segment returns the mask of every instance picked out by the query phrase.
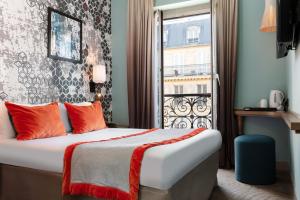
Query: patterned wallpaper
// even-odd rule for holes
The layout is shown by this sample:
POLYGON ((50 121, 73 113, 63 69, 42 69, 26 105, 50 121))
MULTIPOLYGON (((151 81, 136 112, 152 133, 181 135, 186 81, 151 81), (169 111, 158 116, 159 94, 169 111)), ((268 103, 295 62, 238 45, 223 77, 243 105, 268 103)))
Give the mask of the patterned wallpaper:
POLYGON ((98 86, 96 90, 101 91, 103 98, 103 105, 106 118, 111 122, 112 108, 111 104, 112 100, 111 94, 112 84, 111 76, 112 72, 111 39, 111 4, 110 0, 0 0, 0 100, 9 100, 14 102, 36 104, 49 102, 58 100, 62 102, 80 102, 93 100, 94 94, 89 92, 89 82, 91 78, 91 69, 90 64, 105 63, 107 71, 107 80, 102 87, 98 86), (80 19, 83 21, 83 64, 77 64, 47 58, 47 27, 48 23, 47 18, 48 15, 47 10, 48 6, 80 19))

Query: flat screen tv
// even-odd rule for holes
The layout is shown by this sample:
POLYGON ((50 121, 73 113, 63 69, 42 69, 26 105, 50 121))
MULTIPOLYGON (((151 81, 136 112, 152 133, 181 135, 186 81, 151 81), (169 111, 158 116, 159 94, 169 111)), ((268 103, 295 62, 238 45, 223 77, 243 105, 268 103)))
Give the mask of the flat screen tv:
POLYGON ((289 50, 295 49, 298 41, 298 22, 297 7, 299 6, 298 1, 299 0, 277 0, 277 58, 281 58, 287 56, 289 50))

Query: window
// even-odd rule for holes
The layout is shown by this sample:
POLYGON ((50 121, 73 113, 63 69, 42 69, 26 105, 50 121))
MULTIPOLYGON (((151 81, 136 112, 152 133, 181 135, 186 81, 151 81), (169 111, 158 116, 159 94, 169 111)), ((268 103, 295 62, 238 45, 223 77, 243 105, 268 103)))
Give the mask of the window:
POLYGON ((168 42, 168 37, 169 33, 168 30, 164 30, 163 33, 163 45, 166 46, 167 46, 168 42))
POLYGON ((183 85, 176 85, 174 86, 175 92, 175 94, 183 94, 183 85))
POLYGON ((207 85, 205 84, 198 84, 197 87, 197 93, 200 94, 206 94, 207 92, 207 85))
POLYGON ((201 28, 198 26, 191 26, 187 28, 187 32, 186 36, 187 42, 188 44, 199 43, 200 39, 201 28))
POLYGON ((187 16, 176 13, 177 18, 167 18, 163 20, 163 29, 159 29, 159 33, 162 37, 157 39, 163 44, 162 51, 162 66, 158 65, 156 66, 157 75, 156 73, 157 82, 161 81, 161 93, 156 93, 158 98, 156 98, 158 107, 162 109, 157 115, 156 124, 160 125, 164 128, 190 128, 203 127, 212 128, 216 118, 216 104, 214 99, 217 95, 216 87, 212 87, 213 80, 212 72, 213 70, 210 57, 211 51, 211 14, 203 14, 199 9, 199 13, 191 16, 187 16))
MULTIPOLYGON (((183 94, 183 85, 176 85, 174 86, 175 92, 175 94, 183 94)), ((175 99, 175 105, 182 105, 183 104, 183 100, 182 97, 178 97, 176 98, 175 99)))

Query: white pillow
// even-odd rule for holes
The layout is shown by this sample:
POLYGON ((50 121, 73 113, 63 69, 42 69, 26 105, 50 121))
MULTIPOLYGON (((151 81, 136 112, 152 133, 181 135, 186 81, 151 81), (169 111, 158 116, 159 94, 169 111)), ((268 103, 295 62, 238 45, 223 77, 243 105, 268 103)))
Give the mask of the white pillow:
POLYGON ((9 115, 7 109, 5 105, 5 102, 0 102, 0 140, 5 139, 9 139, 14 138, 16 137, 16 133, 13 127, 13 125, 9 117, 9 115))
POLYGON ((72 131, 72 129, 70 123, 68 119, 68 116, 67 111, 63 103, 59 103, 60 115, 62 120, 67 133, 72 131))
POLYGON ((73 105, 82 106, 89 106, 93 104, 90 102, 82 102, 80 103, 72 103, 73 105))

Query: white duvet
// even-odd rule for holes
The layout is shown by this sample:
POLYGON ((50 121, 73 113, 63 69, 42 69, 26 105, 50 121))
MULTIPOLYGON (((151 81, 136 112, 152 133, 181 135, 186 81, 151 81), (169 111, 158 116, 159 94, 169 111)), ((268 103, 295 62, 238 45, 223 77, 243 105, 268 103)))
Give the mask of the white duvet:
MULTIPOLYGON (((140 180, 141 185, 164 190, 168 189, 186 174, 204 160, 211 155, 220 149, 221 145, 221 136, 219 132, 215 130, 206 130, 200 134, 189 139, 172 144, 152 148, 146 151, 142 164, 140 180)), ((78 142, 107 139, 120 136, 137 133, 144 131, 140 129, 106 129, 79 135, 71 134, 65 136, 27 141, 18 141, 15 139, 0 140, 0 163, 48 171, 61 173, 63 169, 63 162, 64 150, 69 145, 78 142)), ((181 130, 186 133, 192 130, 181 130)), ((169 131, 173 130, 165 130, 169 131)))

